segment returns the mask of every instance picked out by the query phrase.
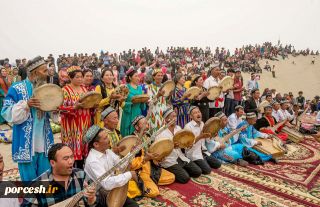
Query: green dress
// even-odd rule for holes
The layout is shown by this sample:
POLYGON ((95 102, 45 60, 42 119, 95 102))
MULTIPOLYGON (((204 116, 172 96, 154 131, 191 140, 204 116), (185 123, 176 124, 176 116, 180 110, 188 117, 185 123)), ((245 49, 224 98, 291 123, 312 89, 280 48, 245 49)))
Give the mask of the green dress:
POLYGON ((122 114, 120 130, 122 137, 124 137, 130 135, 134 132, 134 128, 131 123, 135 118, 137 116, 142 114, 142 110, 146 109, 145 108, 145 104, 143 103, 139 103, 133 104, 131 101, 133 96, 139 95, 143 95, 142 88, 139 84, 136 89, 134 88, 129 84, 127 84, 127 86, 129 89, 129 93, 127 98, 125 102, 125 105, 123 109, 123 114, 122 114))
MULTIPOLYGON (((0 90, 0 113, 1 111, 3 106, 4 96, 5 98, 5 93, 3 89, 1 87, 0 90)), ((0 124, 1 124, 6 122, 4 118, 0 115, 0 124)))

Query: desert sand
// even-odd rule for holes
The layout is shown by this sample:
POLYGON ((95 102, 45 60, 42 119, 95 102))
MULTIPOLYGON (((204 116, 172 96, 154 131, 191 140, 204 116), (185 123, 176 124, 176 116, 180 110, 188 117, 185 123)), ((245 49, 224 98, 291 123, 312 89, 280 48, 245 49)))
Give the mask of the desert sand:
MULTIPOLYGON (((304 92, 304 96, 308 99, 313 99, 315 95, 320 95, 320 56, 315 56, 316 60, 314 65, 310 64, 313 56, 301 56, 295 57, 289 56, 289 59, 284 59, 286 60, 279 59, 279 61, 272 61, 268 60, 270 65, 275 65, 276 78, 272 78, 272 73, 265 70, 262 71, 260 83, 261 93, 264 88, 274 88, 282 94, 284 93, 293 92, 294 96, 297 96, 298 91, 302 90, 304 92), (296 64, 291 64, 293 60, 296 64)), ((11 156, 11 144, 0 143, 0 151, 4 158, 5 169, 9 169, 17 167, 17 164, 12 161, 11 156)), ((243 73, 245 84, 250 77, 250 73, 243 73)), ((55 142, 60 142, 60 134, 55 134, 55 142)), ((266 60, 261 60, 260 64, 262 68, 264 67, 266 60)))

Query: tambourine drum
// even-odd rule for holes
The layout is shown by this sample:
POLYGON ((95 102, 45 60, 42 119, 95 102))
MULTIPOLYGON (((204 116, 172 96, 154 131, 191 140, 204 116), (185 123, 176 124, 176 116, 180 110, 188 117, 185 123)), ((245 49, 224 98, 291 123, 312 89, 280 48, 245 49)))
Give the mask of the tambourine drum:
POLYGON ((208 89, 209 95, 206 97, 210 100, 214 100, 219 97, 221 92, 221 88, 217 86, 212 86, 214 87, 211 87, 208 89))
POLYGON ((191 131, 184 129, 182 129, 173 136, 173 140, 174 144, 175 142, 179 143, 179 148, 190 148, 193 144, 195 140, 195 135, 191 131))
POLYGON ((132 147, 136 145, 138 138, 139 137, 132 135, 128 135, 130 136, 127 136, 121 139, 118 144, 119 147, 123 146, 127 147, 123 151, 119 153, 121 156, 125 156, 131 151, 132 147))
POLYGON ((45 84, 35 89, 33 94, 34 98, 38 99, 40 102, 40 110, 45 111, 53 111, 57 109, 58 107, 62 105, 64 97, 63 98, 63 93, 62 89, 58 86, 54 84, 45 84))
POLYGON ((233 88, 234 80, 233 78, 229 76, 225 76, 220 82, 219 86, 222 86, 222 91, 224 92, 232 88, 233 88))
POLYGON ((141 95, 137 95, 131 98, 133 99, 131 100, 133 104, 138 103, 144 103, 148 101, 149 100, 149 96, 147 94, 143 94, 141 95))
POLYGON ((270 155, 272 155, 272 157, 278 157, 283 156, 285 152, 281 149, 281 147, 276 144, 275 140, 271 139, 270 139, 257 138, 254 140, 259 141, 263 144, 261 145, 255 145, 253 148, 263 153, 270 155))
POLYGON ((216 117, 211 117, 213 118, 208 119, 204 125, 203 130, 202 128, 202 133, 209 133, 212 135, 210 136, 215 136, 217 134, 221 127, 220 124, 220 118, 216 117))
POLYGON ((172 152, 174 148, 174 144, 172 140, 167 138, 162 138, 156 141, 149 147, 148 151, 151 153, 156 153, 158 154, 157 161, 159 161, 166 157, 172 152))
POLYGON ((187 94, 185 95, 190 94, 192 94, 187 98, 191 100, 192 100, 201 93, 201 89, 195 86, 192 86, 194 87, 190 87, 185 93, 187 94))
POLYGON ((88 92, 79 99, 79 102, 83 104, 83 108, 87 109, 92 108, 97 104, 99 104, 102 99, 102 95, 100 93, 92 91, 88 92))
POLYGON ((166 97, 168 97, 172 91, 173 91, 175 87, 175 83, 173 81, 169 80, 170 81, 167 81, 163 84, 159 90, 161 91, 164 90, 165 92, 163 96, 166 97))
POLYGON ((258 108, 260 111, 260 113, 264 113, 264 107, 268 105, 270 105, 270 103, 266 100, 262 101, 259 105, 258 108))
POLYGON ((116 188, 113 189, 108 193, 107 198, 107 206, 110 207, 122 207, 126 201, 129 184, 129 182, 123 186, 116 188))

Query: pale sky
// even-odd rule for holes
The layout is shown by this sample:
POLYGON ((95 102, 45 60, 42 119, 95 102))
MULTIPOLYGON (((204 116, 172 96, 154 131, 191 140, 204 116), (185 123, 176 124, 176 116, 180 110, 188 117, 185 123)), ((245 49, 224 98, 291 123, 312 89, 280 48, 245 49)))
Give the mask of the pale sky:
POLYGON ((291 43, 298 49, 310 48, 315 50, 320 49, 320 0, 198 0, 59 0, 0 0, 1 6, 0 18, 1 22, 0 35, 0 60, 8 56, 12 61, 16 58, 31 58, 38 55, 46 56, 50 53, 57 54, 78 52, 97 53, 102 49, 106 51, 117 52, 131 48, 139 49, 145 46, 152 48, 159 46, 163 48, 170 46, 209 46, 213 48, 221 46, 231 49, 250 43, 254 44, 269 41, 276 43, 279 37, 283 43, 291 43))

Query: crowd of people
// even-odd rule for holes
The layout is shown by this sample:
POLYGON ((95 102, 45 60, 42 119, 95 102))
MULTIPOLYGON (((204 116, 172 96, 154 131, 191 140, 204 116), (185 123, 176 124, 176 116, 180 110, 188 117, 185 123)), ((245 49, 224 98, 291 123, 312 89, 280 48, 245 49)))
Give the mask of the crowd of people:
MULTIPOLYGON (((259 59, 270 59, 285 58, 290 54, 309 54, 318 55, 318 51, 297 51, 290 45, 283 46, 264 43, 263 45, 247 46, 237 49, 231 54, 229 50, 218 48, 212 53, 209 47, 204 49, 195 47, 191 48, 169 47, 165 53, 158 48, 153 54, 150 49, 144 48, 138 51, 131 50, 116 54, 101 51, 101 55, 89 54, 60 55, 56 60, 51 54, 46 60, 40 56, 28 61, 24 59, 16 61, 16 67, 10 65, 8 60, 2 61, 0 84, 2 92, 1 122, 13 124, 12 151, 12 158, 18 165, 21 181, 47 180, 59 186, 58 180, 66 183, 62 191, 54 195, 54 199, 41 195, 24 199, 22 206, 48 206, 59 203, 86 188, 88 180, 95 181, 115 166, 121 159, 121 153, 127 148, 119 145, 121 141, 131 135, 138 136, 140 148, 132 159, 126 160, 130 164, 123 169, 118 169, 100 182, 102 188, 88 187, 83 200, 86 206, 106 206, 108 196, 113 189, 128 186, 125 195, 124 206, 138 206, 135 200, 143 196, 155 197, 160 194, 158 186, 170 184, 174 182, 187 183, 191 177, 198 177, 202 174, 207 174, 227 162, 244 166, 269 162, 278 163, 277 159, 254 148, 263 144, 255 138, 271 139, 277 137, 284 149, 291 141, 282 129, 285 126, 293 130, 299 127, 300 115, 307 113, 315 116, 320 123, 320 106, 319 95, 312 100, 305 100, 302 90, 296 98, 291 92, 284 94, 277 93, 276 89, 267 89, 261 90, 256 72, 260 72, 259 59), (42 102, 33 96, 35 89, 47 83, 55 84, 63 89, 63 104, 51 113, 39 110, 42 102), (159 159, 159 154, 148 150, 150 144, 166 138, 171 140, 184 129, 191 131, 195 138, 189 147, 181 147, 177 141, 173 143, 174 149, 166 156, 159 159), (219 86, 220 81, 227 76, 233 77, 233 86, 213 100, 208 99, 210 88, 219 86), (101 101, 90 108, 85 108, 80 98, 92 91, 101 94, 101 101), (61 124, 61 143, 54 143, 50 122, 55 120, 61 124), (214 134, 203 132, 204 125, 212 120, 212 116, 219 121, 219 130, 214 134), (174 89, 168 92, 162 86, 169 81, 174 81, 174 89), (200 93, 191 98, 187 91, 192 87, 197 87, 200 93), (251 72, 251 79, 244 83, 242 72, 251 72), (133 101, 134 97, 147 95, 147 99, 133 101), (276 126, 275 130, 269 129, 276 126)), ((309 132, 317 139, 320 139, 320 134, 316 128, 309 132)))

